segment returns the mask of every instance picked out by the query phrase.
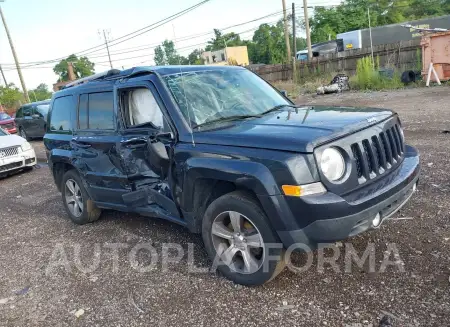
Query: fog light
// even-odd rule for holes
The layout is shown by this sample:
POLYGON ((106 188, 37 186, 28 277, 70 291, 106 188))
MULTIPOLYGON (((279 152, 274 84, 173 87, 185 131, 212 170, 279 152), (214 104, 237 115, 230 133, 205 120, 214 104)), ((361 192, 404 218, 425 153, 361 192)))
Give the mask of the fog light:
POLYGON ((417 181, 413 186, 413 190, 412 190, 414 193, 417 189, 417 181))
POLYGON ((379 225, 381 221, 381 217, 379 213, 375 216, 375 217, 372 222, 372 225, 375 227, 379 226, 379 225))

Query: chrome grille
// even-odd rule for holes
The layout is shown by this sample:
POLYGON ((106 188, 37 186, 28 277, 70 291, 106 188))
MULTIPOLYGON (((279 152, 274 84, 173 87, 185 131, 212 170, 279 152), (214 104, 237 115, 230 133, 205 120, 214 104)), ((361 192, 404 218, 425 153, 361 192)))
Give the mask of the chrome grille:
POLYGON ((8 148, 0 149, 0 158, 5 158, 14 156, 18 155, 18 147, 10 147, 8 148))
POLYGON ((377 176, 392 168, 395 164, 401 160, 404 154, 404 146, 401 132, 401 128, 397 123, 395 125, 385 130, 379 134, 352 144, 351 147, 353 158, 355 162, 357 176, 360 184, 364 183, 368 180, 372 179, 377 176))

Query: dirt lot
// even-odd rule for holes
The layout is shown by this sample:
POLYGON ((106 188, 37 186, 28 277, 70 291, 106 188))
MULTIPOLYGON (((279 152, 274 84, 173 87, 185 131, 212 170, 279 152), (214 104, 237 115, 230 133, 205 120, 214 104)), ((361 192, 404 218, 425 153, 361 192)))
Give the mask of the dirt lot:
MULTIPOLYGON (((303 274, 286 271, 266 286, 251 288, 238 286, 215 274, 192 272, 193 268, 205 268, 210 264, 201 246, 201 238, 174 224, 111 211, 104 212, 102 220, 90 225, 76 226, 67 219, 58 193, 46 166, 0 180, 0 217, 3 226, 0 231, 0 326, 223 326, 227 325, 330 326, 377 326, 381 317, 390 315, 394 326, 448 326, 450 321, 450 182, 449 172, 450 152, 450 135, 441 132, 450 129, 450 87, 416 89, 392 92, 360 93, 303 98, 301 102, 385 107, 394 108, 400 113, 405 127, 407 140, 419 149, 423 166, 419 191, 397 216, 414 218, 385 224, 379 229, 348 240, 361 255, 369 242, 375 243, 377 272, 368 272, 368 266, 361 269, 354 265, 351 273, 344 272, 344 245, 338 261, 338 273, 326 264, 324 272, 318 272, 316 263, 303 274), (179 263, 170 265, 166 272, 159 263, 151 271, 139 272, 132 259, 132 249, 138 244, 150 243, 161 255, 162 243, 180 243, 186 252, 193 246, 194 256, 185 255, 179 263), (389 244, 396 244, 400 261, 382 272, 378 269, 389 244), (117 250, 117 263, 111 248, 113 243, 123 243, 126 248, 117 250)), ((150 256, 142 253, 136 257, 142 266, 150 263, 150 256)), ((37 145, 42 157, 42 144, 37 145)), ((305 259, 297 255, 297 263, 305 259)))

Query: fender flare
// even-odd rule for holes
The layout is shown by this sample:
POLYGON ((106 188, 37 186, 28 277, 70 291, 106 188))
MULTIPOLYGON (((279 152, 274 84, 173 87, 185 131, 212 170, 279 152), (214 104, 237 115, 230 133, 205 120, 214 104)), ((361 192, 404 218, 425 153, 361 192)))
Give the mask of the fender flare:
POLYGON ((181 203, 182 209, 186 211, 194 211, 192 207, 193 203, 196 181, 204 178, 222 181, 232 182, 239 187, 253 191, 257 195, 275 195, 280 194, 280 189, 269 169, 261 163, 234 159, 216 158, 207 158, 197 157, 188 159, 186 163, 186 169, 184 174, 183 189, 183 195, 181 203))

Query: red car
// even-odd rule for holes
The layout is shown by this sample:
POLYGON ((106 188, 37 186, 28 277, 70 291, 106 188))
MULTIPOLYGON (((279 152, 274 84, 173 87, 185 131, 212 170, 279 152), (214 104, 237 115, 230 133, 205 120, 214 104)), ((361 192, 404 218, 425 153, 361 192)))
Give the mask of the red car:
POLYGON ((7 131, 11 134, 15 133, 17 132, 16 125, 14 119, 7 114, 3 112, 0 112, 0 128, 1 128, 7 131))

